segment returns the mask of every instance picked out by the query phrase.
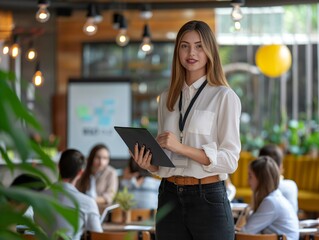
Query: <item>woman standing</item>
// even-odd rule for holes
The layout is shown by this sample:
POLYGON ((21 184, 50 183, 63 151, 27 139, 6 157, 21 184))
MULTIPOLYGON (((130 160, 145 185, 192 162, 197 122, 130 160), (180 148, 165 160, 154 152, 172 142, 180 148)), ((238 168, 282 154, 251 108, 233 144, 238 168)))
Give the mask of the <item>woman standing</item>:
POLYGON ((77 187, 80 191, 89 195, 95 199, 100 208, 100 210, 108 204, 111 204, 117 192, 118 188, 118 176, 116 171, 113 167, 109 165, 110 159, 110 153, 108 147, 103 144, 96 144, 91 150, 89 156, 87 160, 87 164, 83 174, 81 178, 77 183, 77 187))
POLYGON ((157 141, 166 152, 176 167, 172 168, 151 165, 152 153, 144 146, 135 145, 135 150, 132 156, 139 166, 163 177, 159 188, 158 211, 156 222, 156 234, 157 240, 171 240, 176 239, 191 240, 203 240, 234 239, 234 227, 232 214, 225 187, 224 181, 229 173, 233 173, 237 167, 241 145, 240 144, 239 126, 241 109, 241 104, 239 98, 229 86, 224 74, 219 56, 217 43, 213 33, 208 25, 201 21, 189 21, 179 30, 174 51, 171 82, 168 90, 161 94, 158 110, 158 132, 157 141))

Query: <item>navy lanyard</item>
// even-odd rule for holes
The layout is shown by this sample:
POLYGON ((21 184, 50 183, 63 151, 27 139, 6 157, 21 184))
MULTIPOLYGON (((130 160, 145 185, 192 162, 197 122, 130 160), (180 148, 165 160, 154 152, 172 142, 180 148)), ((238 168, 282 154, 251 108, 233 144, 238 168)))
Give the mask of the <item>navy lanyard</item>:
POLYGON ((181 144, 182 142, 183 135, 183 131, 185 124, 186 120, 191 109, 194 103, 203 89, 206 85, 207 84, 207 80, 205 80, 201 85, 200 87, 192 99, 185 113, 184 118, 182 115, 182 111, 181 113, 182 107, 182 90, 180 94, 179 105, 179 110, 180 114, 179 121, 180 139, 181 144))

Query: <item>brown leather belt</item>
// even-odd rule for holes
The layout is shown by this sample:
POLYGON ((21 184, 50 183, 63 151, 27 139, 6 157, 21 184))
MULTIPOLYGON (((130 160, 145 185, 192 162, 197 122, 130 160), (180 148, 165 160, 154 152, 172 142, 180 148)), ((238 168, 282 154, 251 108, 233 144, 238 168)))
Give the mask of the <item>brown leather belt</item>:
POLYGON ((205 184, 209 184, 219 182, 220 180, 218 175, 214 175, 216 176, 211 176, 200 179, 192 177, 174 176, 173 176, 166 178, 166 180, 173 183, 177 185, 192 185, 205 184))

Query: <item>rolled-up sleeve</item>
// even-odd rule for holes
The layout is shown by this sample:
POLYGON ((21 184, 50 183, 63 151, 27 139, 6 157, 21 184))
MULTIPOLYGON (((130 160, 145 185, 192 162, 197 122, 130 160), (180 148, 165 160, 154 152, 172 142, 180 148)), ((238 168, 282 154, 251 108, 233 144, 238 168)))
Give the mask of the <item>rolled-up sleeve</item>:
POLYGON ((217 140, 201 146, 212 163, 211 164, 203 167, 205 171, 217 173, 233 173, 237 169, 239 156, 241 148, 240 135, 240 127, 241 104, 239 99, 237 95, 232 91, 228 91, 221 100, 218 112, 217 113, 217 126, 211 131, 217 131, 217 140))

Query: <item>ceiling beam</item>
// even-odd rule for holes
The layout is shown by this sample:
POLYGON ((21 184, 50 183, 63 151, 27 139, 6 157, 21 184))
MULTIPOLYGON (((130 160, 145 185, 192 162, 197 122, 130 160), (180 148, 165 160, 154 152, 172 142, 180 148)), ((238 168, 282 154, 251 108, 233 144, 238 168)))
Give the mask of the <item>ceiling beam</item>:
MULTIPOLYGON (((96 1, 84 0, 80 1, 68 0, 52 0, 49 8, 53 9, 62 8, 70 8, 75 10, 87 8, 88 3, 96 2, 101 10, 132 9, 136 10, 141 9, 143 2, 139 1, 134 2, 130 1, 125 2, 125 0, 121 1, 111 1, 107 0, 103 1, 96 1)), ((152 9, 156 10, 179 9, 186 9, 225 8, 230 7, 230 0, 210 0, 212 1, 204 0, 184 1, 172 0, 171 2, 163 1, 153 1, 151 0, 146 3, 150 4, 152 9)), ((253 7, 276 6, 290 5, 301 4, 306 4, 319 3, 319 0, 280 0, 282 1, 274 0, 246 0, 245 7, 253 7)), ((0 8, 9 10, 30 8, 31 9, 37 9, 37 4, 35 0, 0 0, 0 8)))

